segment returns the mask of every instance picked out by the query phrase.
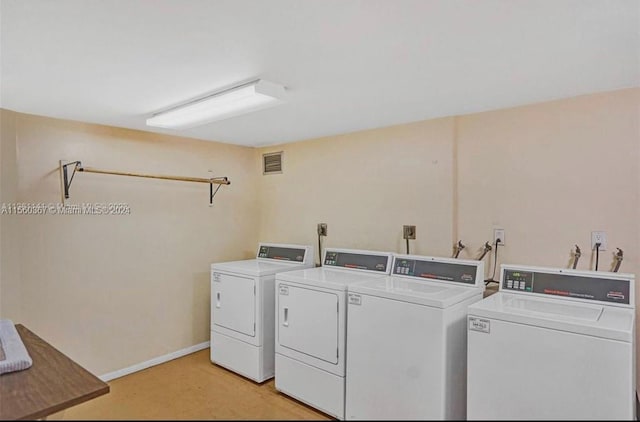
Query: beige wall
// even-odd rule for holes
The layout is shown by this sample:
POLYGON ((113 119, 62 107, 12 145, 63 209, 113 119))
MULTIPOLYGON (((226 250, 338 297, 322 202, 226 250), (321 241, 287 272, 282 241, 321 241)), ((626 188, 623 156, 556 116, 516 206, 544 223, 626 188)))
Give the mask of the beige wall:
POLYGON ((476 258, 485 241, 492 241, 494 226, 506 229, 506 246, 500 248, 499 261, 551 266, 568 266, 574 243, 580 244, 584 253, 579 268, 589 269, 590 231, 606 230, 609 247, 600 257, 600 269, 609 269, 616 246, 626 251, 621 270, 637 273, 639 268, 640 230, 638 219, 640 208, 640 140, 639 119, 640 89, 629 89, 515 108, 427 121, 259 149, 256 166, 260 166, 262 153, 284 150, 283 174, 262 176, 260 180, 260 238, 282 241, 314 242, 316 222, 328 222, 330 231, 325 245, 403 251, 402 224, 417 224, 418 239, 412 243, 412 252, 422 254, 449 255, 458 237, 467 245, 460 257, 476 258))
POLYGON ((260 168, 263 153, 283 150, 283 174, 260 176, 260 239, 317 244, 316 225, 321 222, 329 224, 325 246, 405 252, 406 248, 402 235, 402 225, 407 224, 417 225, 417 239, 411 242, 411 253, 446 255, 450 254, 453 232, 452 219, 453 205, 452 144, 453 118, 445 118, 266 148, 259 150, 256 165, 260 168))
MULTIPOLYGON (((19 267, 19 248, 17 244, 20 235, 18 224, 9 224, 12 220, 10 216, 0 214, 0 316, 17 321, 21 321, 21 296, 19 267)), ((15 202, 18 181, 17 175, 16 136, 16 113, 0 109, 0 205, 15 202)))
POLYGON ((30 203, 56 203, 61 199, 58 159, 81 160, 85 166, 116 170, 200 177, 208 177, 210 168, 215 175, 228 176, 233 184, 220 188, 212 208, 208 204, 209 186, 201 184, 84 173, 76 174, 71 189, 70 203, 128 203, 132 213, 126 216, 84 215, 11 216, 10 224, 20 226, 21 316, 19 320, 95 373, 103 374, 209 340, 209 266, 211 262, 246 258, 254 253, 257 237, 254 151, 248 148, 18 114, 16 124, 18 139, 18 201, 30 203))
MULTIPOLYGON (((499 250, 499 262, 558 267, 569 267, 573 245, 577 242, 584 252, 578 269, 594 268, 590 249, 590 231, 605 230, 608 240, 608 251, 601 253, 599 270, 609 270, 616 246, 626 253, 620 271, 640 275, 640 88, 591 95, 516 108, 428 121, 260 149, 255 163, 259 168, 262 153, 284 150, 284 174, 262 177, 260 184, 260 238, 286 241, 311 242, 315 240, 315 224, 322 221, 329 224, 326 246, 403 251, 401 229, 403 224, 417 224, 418 240, 412 243, 412 253, 450 256, 454 242, 459 238, 467 245, 460 257, 475 258, 485 241, 492 241, 494 227, 505 228, 506 245, 499 250)), ((493 265, 487 256, 487 272, 490 277, 493 265)))
POLYGON ((620 271, 636 273, 640 270, 640 176, 640 131, 639 122, 640 89, 625 90, 460 117, 457 126, 458 169, 459 233, 476 248, 486 239, 491 239, 494 227, 505 228, 506 245, 499 253, 500 262, 562 267, 568 266, 575 243, 584 251, 577 269, 593 269, 590 240, 591 230, 603 230, 607 233, 608 250, 600 254, 600 270, 610 270, 616 246, 626 252, 620 271))

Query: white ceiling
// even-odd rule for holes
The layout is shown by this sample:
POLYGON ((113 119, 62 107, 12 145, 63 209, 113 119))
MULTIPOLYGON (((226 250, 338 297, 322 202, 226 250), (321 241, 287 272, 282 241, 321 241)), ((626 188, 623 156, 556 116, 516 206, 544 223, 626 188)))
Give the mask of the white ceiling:
POLYGON ((56 0, 1 0, 1 49, 0 106, 21 112, 253 146, 288 142, 444 116, 463 114, 640 85, 640 2, 633 0, 483 0, 304 0, 56 0), (255 76, 288 86, 290 100, 285 105, 182 131, 145 127, 145 120, 152 112, 255 76))

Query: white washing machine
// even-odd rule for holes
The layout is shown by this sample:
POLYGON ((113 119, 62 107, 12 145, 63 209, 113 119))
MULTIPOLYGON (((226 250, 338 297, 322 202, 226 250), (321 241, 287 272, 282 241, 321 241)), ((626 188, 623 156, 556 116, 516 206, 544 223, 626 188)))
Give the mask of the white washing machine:
POLYGON ((392 276, 348 286, 347 366, 346 377, 346 419, 384 419, 388 420, 409 419, 464 419, 466 415, 466 322, 467 306, 482 299, 484 288, 484 262, 476 261, 396 254, 392 268, 392 276))
POLYGON ((499 292, 469 307, 468 326, 468 419, 574 419, 635 419, 635 312, 634 275, 627 274, 502 265, 499 292))
POLYGON ((274 286, 276 274, 314 266, 314 250, 311 246, 274 244, 260 243, 255 259, 211 264, 211 361, 257 382, 262 382, 274 376, 274 286))
POLYGON ((323 267, 278 274, 276 278, 276 307, 277 311, 276 330, 276 368, 275 383, 276 389, 305 403, 339 419, 344 419, 345 389, 345 354, 347 310, 346 305, 346 293, 348 285, 374 279, 382 279, 389 274, 392 257, 390 253, 342 249, 325 249, 323 267))

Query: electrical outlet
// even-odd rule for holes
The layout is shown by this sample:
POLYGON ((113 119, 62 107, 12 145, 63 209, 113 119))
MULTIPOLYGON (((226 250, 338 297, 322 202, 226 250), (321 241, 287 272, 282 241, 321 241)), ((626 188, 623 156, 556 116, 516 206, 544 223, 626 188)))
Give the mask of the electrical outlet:
POLYGON ((599 248, 600 251, 605 251, 607 247, 607 243, 606 234, 604 231, 592 231, 591 234, 591 246, 592 250, 595 250, 595 246, 597 242, 601 244, 599 248))
POLYGON ((414 225, 404 225, 403 228, 403 238, 406 239, 416 239, 416 226, 414 225))
POLYGON ((327 236, 327 224, 325 223, 318 223, 317 227, 318 235, 321 236, 327 236))
POLYGON ((505 234, 505 229, 497 228, 495 229, 494 230, 494 235, 493 244, 495 245, 497 240, 500 239, 500 245, 504 246, 506 245, 505 234))

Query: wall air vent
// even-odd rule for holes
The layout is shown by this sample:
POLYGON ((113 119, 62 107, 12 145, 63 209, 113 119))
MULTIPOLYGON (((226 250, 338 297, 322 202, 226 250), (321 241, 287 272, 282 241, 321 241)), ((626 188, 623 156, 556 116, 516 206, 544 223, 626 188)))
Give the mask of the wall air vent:
POLYGON ((283 151, 273 153, 263 154, 263 174, 265 175, 274 174, 278 174, 282 173, 282 159, 283 151))

